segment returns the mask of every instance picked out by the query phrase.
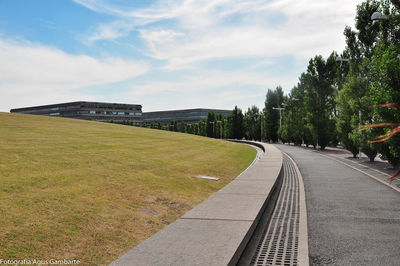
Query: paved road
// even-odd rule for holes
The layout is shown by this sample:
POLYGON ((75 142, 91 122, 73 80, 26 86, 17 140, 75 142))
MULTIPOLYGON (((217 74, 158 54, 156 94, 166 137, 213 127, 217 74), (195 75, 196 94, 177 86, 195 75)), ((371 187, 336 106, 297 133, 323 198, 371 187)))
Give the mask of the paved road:
POLYGON ((280 149, 290 155, 297 163, 304 180, 307 207, 310 265, 400 265, 400 193, 353 169, 321 155, 316 152, 297 147, 284 145, 275 145, 280 149))

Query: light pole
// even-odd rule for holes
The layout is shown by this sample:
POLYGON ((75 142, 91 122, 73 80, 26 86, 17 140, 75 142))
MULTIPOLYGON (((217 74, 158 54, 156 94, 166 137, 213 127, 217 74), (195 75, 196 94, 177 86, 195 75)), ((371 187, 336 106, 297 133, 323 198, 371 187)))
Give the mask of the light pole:
MULTIPOLYGON (((262 122, 262 117, 263 119, 262 113, 257 115, 260 119, 260 141, 262 142, 263 131, 262 122)), ((256 125, 257 123, 257 117, 254 117, 254 121, 256 125)))
MULTIPOLYGON (((278 128, 281 128, 282 124, 282 110, 286 109, 285 108, 279 107, 275 108, 277 107, 273 107, 273 110, 279 110, 280 118, 280 127, 278 128)), ((280 139, 278 138, 279 143, 280 141, 280 139)))
POLYGON ((215 122, 213 121, 208 122, 213 125, 213 134, 212 132, 213 137, 215 137, 214 132, 215 134, 215 122))
MULTIPOLYGON (((343 58, 339 56, 336 59, 336 61, 340 61, 340 64, 342 64, 342 62, 349 62, 349 59, 343 58)), ((359 157, 360 161, 362 159, 361 148, 361 142, 360 140, 359 149, 359 157)), ((378 14, 382 16, 380 13, 376 12, 372 15, 371 19, 374 20, 373 18, 373 17, 379 17, 378 14)), ((361 110, 359 110, 359 127, 360 129, 361 121, 361 110)), ((386 19, 388 18, 383 18, 377 19, 377 18, 375 20, 381 20, 386 19)), ((359 130, 359 135, 361 139, 360 130, 359 128, 359 130)))
POLYGON ((222 139, 222 121, 219 120, 216 122, 220 124, 220 139, 222 139))
MULTIPOLYGON (((382 16, 380 13, 376 12, 372 15, 371 19, 374 20, 381 20, 386 19, 388 18, 382 18, 387 16, 382 16), (372 18, 375 17, 375 19, 372 18)), ((342 64, 342 62, 349 62, 349 59, 343 58, 339 56, 336 59, 336 61, 340 61, 340 64, 342 64)), ((362 159, 361 148, 361 143, 360 141, 359 148, 359 157, 360 161, 362 159)), ((359 125, 360 127, 361 119, 361 110, 359 110, 359 125)), ((360 128, 359 130, 359 136, 360 134, 360 128)), ((360 137, 361 139, 361 136, 360 137)))
MULTIPOLYGON (((360 129, 358 129, 360 137, 361 140, 361 128, 360 130, 361 122, 361 110, 359 110, 359 126, 358 128, 360 129)), ((359 157, 360 161, 362 159, 361 150, 361 143, 360 141, 359 152, 359 157)))
POLYGON ((388 16, 380 13, 381 12, 374 12, 371 16, 371 20, 373 21, 377 21, 388 20, 388 16))
MULTIPOLYGON (((288 103, 282 103, 282 105, 287 107, 290 109, 287 111, 288 119, 289 120, 288 122, 290 126, 293 122, 293 113, 296 113, 298 108, 297 104, 293 103, 299 101, 299 99, 294 97, 292 97, 288 99, 288 103), (290 110, 292 110, 291 113, 290 115, 290 110)), ((304 139, 302 139, 302 142, 304 142, 304 139)), ((289 144, 290 146, 290 141, 289 144)))
MULTIPOLYGON (((389 20, 389 16, 387 15, 385 15, 379 12, 374 12, 371 16, 371 20, 374 21, 380 21, 389 20)), ((397 58, 400 59, 400 55, 398 55, 397 58)))
POLYGON ((282 110, 286 109, 285 108, 279 107, 275 108, 277 107, 273 107, 274 110, 279 110, 280 118, 280 126, 281 128, 282 120, 282 110))
POLYGON ((260 141, 263 142, 263 123, 262 125, 263 118, 263 114, 262 113, 258 116, 260 116, 260 128, 261 126, 260 132, 261 136, 260 137, 260 141))
POLYGON ((340 56, 339 55, 336 59, 337 62, 340 62, 340 66, 342 66, 342 62, 349 62, 349 59, 345 58, 343 58, 340 56))
POLYGON ((223 128, 224 138, 228 138, 227 130, 228 124, 228 120, 226 118, 224 119, 223 128))

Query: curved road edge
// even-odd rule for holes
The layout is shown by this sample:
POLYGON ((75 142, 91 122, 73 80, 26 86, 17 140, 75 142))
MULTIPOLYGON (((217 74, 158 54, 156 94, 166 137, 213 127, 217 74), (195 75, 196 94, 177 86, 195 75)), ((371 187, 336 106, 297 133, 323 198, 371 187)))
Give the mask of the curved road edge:
POLYGON ((308 238, 308 234, 307 211, 305 195, 305 190, 303 178, 297 164, 293 159, 293 158, 286 153, 281 151, 283 153, 291 160, 295 168, 297 175, 299 183, 299 202, 300 206, 299 231, 299 235, 298 258, 298 265, 302 266, 303 265, 309 265, 309 261, 308 238))
MULTIPOLYGON (((347 159, 338 159, 337 157, 329 155, 324 154, 320 152, 317 152, 321 155, 331 159, 335 161, 353 169, 362 173, 379 182, 393 189, 398 192, 400 192, 400 188, 395 186, 388 182, 383 179, 385 178, 380 178, 364 170, 362 170, 349 160, 347 159), (348 162, 347 164, 344 160, 347 160, 348 162)), ((383 177, 389 177, 391 176, 378 170, 376 170, 372 168, 369 168, 373 171, 378 173, 383 177)), ((365 167, 363 168, 368 168, 366 167, 365 167)))
POLYGON ((263 146, 266 152, 252 167, 247 169, 230 183, 172 223, 123 255, 109 265, 231 265, 236 264, 249 240, 274 190, 276 190, 281 176, 283 160, 281 151, 272 145, 257 143, 263 146))

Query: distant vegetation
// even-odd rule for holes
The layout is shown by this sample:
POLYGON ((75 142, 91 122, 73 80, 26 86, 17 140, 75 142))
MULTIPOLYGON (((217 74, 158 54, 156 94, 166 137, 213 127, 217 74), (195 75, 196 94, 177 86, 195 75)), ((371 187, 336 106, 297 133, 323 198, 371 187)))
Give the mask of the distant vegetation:
POLYGON ((370 127, 366 130, 359 130, 360 125, 396 123, 400 122, 400 114, 393 108, 385 108, 382 104, 400 104, 400 2, 396 0, 388 1, 372 1, 368 0, 357 6, 357 14, 355 20, 355 30, 347 26, 344 30, 346 45, 345 50, 340 53, 334 52, 326 59, 319 55, 310 59, 306 71, 300 75, 298 84, 292 88, 288 95, 284 95, 282 88, 278 86, 275 90, 268 89, 263 110, 259 110, 256 106, 251 107, 243 114, 236 106, 231 115, 225 118, 210 114, 207 120, 194 125, 152 125, 152 127, 219 138, 242 138, 275 142, 280 140, 298 145, 302 143, 323 149, 328 145, 335 146, 339 144, 356 156, 359 150, 367 155, 372 162, 378 153, 393 165, 400 165, 400 135, 394 135, 385 142, 371 143, 370 141, 381 135, 389 136, 394 126, 378 127, 370 127), (374 12, 380 12, 387 19, 372 21, 371 17, 374 12), (277 108, 284 108, 280 122, 280 112, 277 108))
POLYGON ((283 125, 279 132, 280 137, 284 140, 300 144, 303 140, 307 143, 315 146, 318 142, 322 149, 328 144, 332 145, 341 144, 356 156, 360 148, 372 161, 379 152, 384 159, 397 166, 400 161, 400 136, 395 136, 386 142, 376 143, 368 142, 380 135, 390 133, 392 127, 376 128, 361 131, 357 128, 361 125, 375 124, 400 121, 400 116, 395 109, 380 107, 381 104, 391 103, 400 104, 400 1, 371 1, 367 0, 357 6, 357 14, 355 20, 355 30, 349 27, 345 27, 346 46, 344 51, 339 54, 334 52, 325 60, 320 56, 316 56, 310 60, 307 70, 300 77, 298 83, 284 100, 286 104, 284 114, 283 125), (377 21, 372 21, 371 17, 374 12, 379 12, 384 15, 386 19, 377 21))
POLYGON ((0 258, 15 259, 31 258, 44 259, 79 259, 83 265, 95 265, 109 263, 174 220, 232 180, 251 163, 255 156, 255 150, 243 145, 190 135, 90 121, 30 115, 0 113, 0 258), (195 178, 199 174, 219 177, 221 181, 212 181, 195 178))

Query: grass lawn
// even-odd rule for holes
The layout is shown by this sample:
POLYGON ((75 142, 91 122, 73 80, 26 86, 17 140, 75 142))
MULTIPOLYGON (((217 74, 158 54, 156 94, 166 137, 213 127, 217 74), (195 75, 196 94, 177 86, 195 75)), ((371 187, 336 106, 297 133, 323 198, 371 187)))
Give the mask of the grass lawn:
POLYGON ((248 146, 202 137, 178 133, 90 121, 17 114, 0 113, 0 259, 79 259, 82 265, 107 264, 170 223, 231 181, 250 164, 257 152, 248 146), (194 178, 197 174, 221 177, 219 182, 194 178))

